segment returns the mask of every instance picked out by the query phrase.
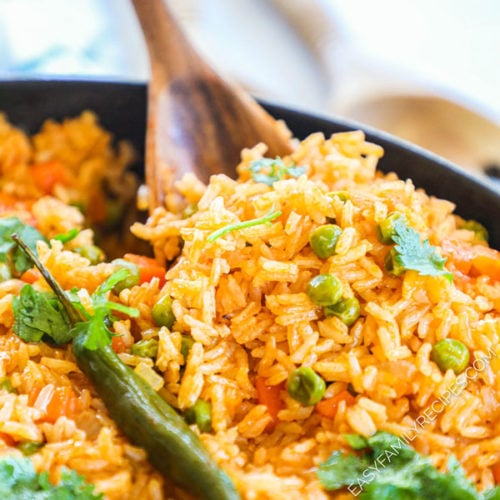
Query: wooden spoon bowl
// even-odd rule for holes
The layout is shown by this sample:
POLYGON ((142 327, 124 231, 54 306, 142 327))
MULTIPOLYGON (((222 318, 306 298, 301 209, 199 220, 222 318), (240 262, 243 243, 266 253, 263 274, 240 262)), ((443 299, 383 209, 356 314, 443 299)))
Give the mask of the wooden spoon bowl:
POLYGON ((219 77, 196 52, 180 29, 163 0, 132 0, 145 36, 150 58, 151 76, 148 92, 148 115, 146 149, 146 179, 149 190, 149 210, 165 203, 165 194, 172 180, 190 171, 206 182, 212 174, 223 173, 233 177, 243 148, 252 147, 261 142, 268 146, 267 154, 271 157, 287 155, 291 150, 290 136, 284 125, 274 119, 244 91, 219 77))

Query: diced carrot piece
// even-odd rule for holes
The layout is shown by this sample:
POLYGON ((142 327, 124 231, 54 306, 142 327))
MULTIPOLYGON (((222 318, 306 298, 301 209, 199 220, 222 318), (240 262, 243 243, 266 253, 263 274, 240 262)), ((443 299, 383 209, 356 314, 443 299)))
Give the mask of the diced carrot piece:
POLYGON ((338 408, 340 402, 345 401, 347 406, 351 406, 356 402, 355 397, 346 390, 345 390, 332 397, 324 399, 317 403, 315 409, 321 416, 332 419, 335 418, 338 408))
POLYGON ((283 389, 284 385, 283 383, 276 385, 266 385, 266 379, 262 377, 257 377, 255 381, 259 404, 264 404, 267 408, 268 412, 273 419, 272 426, 276 425, 278 421, 278 413, 284 406, 282 399, 281 401, 280 393, 283 389))
POLYGON ((79 410, 80 404, 78 398, 73 389, 69 386, 61 386, 57 387, 51 384, 42 388, 36 387, 32 390, 29 396, 29 400, 33 406, 41 394, 42 390, 45 391, 43 404, 36 407, 45 413, 40 419, 41 422, 55 423, 59 417, 64 416, 68 418, 73 418, 79 410))
POLYGON ((32 388, 28 395, 28 404, 29 406, 33 406, 43 386, 40 384, 35 384, 32 388))
POLYGON ((500 484, 500 462, 496 462, 491 468, 496 484, 500 484))
POLYGON ((123 339, 123 336, 116 335, 112 337, 111 343, 111 347, 117 354, 120 353, 124 352, 126 350, 126 346, 123 339))
POLYGON ((130 253, 126 253, 123 258, 128 261, 133 263, 137 265, 139 269, 140 277, 140 283, 150 282, 154 277, 159 278, 160 282, 160 287, 162 287, 165 282, 165 277, 166 271, 165 267, 161 266, 155 259, 148 257, 130 253))
POLYGON ((7 446, 14 446, 16 443, 14 439, 8 434, 1 432, 0 433, 0 440, 4 442, 7 446))
POLYGON ((56 160, 51 160, 45 162, 33 164, 31 167, 31 172, 35 184, 39 190, 46 194, 53 194, 55 188, 57 184, 68 185, 70 181, 70 176, 64 164, 56 160))
POLYGON ((480 246, 474 246, 475 254, 472 260, 472 267, 475 272, 482 275, 486 275, 490 277, 494 280, 500 280, 500 252, 491 248, 480 246))
POLYGON ((24 272, 21 276, 21 280, 27 283, 32 284, 39 280, 41 276, 41 275, 37 268, 31 268, 24 272))

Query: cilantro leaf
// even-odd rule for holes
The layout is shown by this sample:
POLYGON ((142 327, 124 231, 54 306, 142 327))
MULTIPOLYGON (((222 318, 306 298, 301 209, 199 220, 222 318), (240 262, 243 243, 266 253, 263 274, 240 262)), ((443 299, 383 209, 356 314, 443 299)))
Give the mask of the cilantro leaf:
POLYGON ((236 223, 225 226, 215 231, 208 236, 207 240, 211 242, 228 233, 233 231, 256 226, 262 224, 270 225, 271 221, 272 221, 281 216, 282 212, 280 211, 276 211, 274 212, 270 212, 262 217, 236 223))
POLYGON ((356 450, 360 450, 368 447, 368 443, 367 441, 363 436, 355 434, 344 434, 343 436, 351 447, 352 449, 356 450))
POLYGON ((340 451, 336 451, 324 462, 318 466, 317 476, 326 490, 331 491, 339 489, 356 483, 363 472, 369 465, 368 459, 360 458, 354 455, 350 455, 344 456, 340 451))
POLYGON ((448 473, 441 473, 432 464, 429 459, 420 455, 397 436, 384 432, 378 432, 370 437, 357 439, 352 435, 344 436, 358 448, 366 443, 368 448, 363 455, 344 455, 336 450, 318 469, 317 475, 325 489, 331 491, 347 487, 349 491, 363 500, 425 500, 429 498, 445 498, 449 500, 498 500, 500 496, 500 488, 495 488, 483 493, 478 492, 473 485, 466 477, 462 468, 453 456, 448 460, 448 473))
POLYGON ((0 460, 0 496, 5 500, 25 499, 34 500, 102 500, 103 495, 95 492, 95 486, 86 482, 84 477, 73 470, 62 470, 60 484, 54 485, 49 482, 47 472, 37 473, 31 460, 27 458, 6 457, 0 460))
POLYGON ((22 222, 19 218, 15 217, 0 218, 0 261, 8 264, 14 276, 19 276, 27 270, 33 267, 30 260, 15 243, 12 238, 12 234, 17 233, 26 243, 29 248, 36 254, 36 244, 38 240, 47 241, 45 237, 35 228, 22 222))
POLYGON ((31 285, 26 285, 21 291, 20 296, 14 299, 15 333, 24 340, 30 342, 37 342, 48 338, 55 343, 60 344, 74 339, 77 335, 81 335, 83 343, 88 349, 95 350, 110 344, 113 334, 108 326, 117 319, 113 313, 118 312, 135 317, 139 314, 138 310, 108 300, 108 294, 115 284, 128 275, 128 270, 124 268, 117 271, 101 284, 91 296, 93 315, 86 310, 75 292, 68 293, 63 290, 50 273, 40 262, 33 252, 18 235, 14 233, 13 238, 30 260, 35 264, 54 291, 55 296, 36 292, 31 285))
POLYGON ((288 175, 294 177, 298 177, 305 172, 305 168, 294 164, 286 166, 281 158, 275 158, 277 159, 264 158, 251 162, 249 168, 252 175, 252 179, 256 182, 265 184, 271 187, 276 182, 288 175))
POLYGON ((89 350, 96 350, 110 344, 114 333, 108 328, 110 324, 118 318, 112 312, 119 312, 135 318, 140 314, 138 310, 109 300, 107 295, 110 290, 119 282, 128 276, 128 269, 121 268, 106 279, 90 297, 92 302, 93 314, 88 313, 74 293, 70 295, 72 305, 77 308, 81 315, 86 321, 77 322, 74 326, 71 333, 73 338, 80 334, 83 338, 83 343, 89 350))
POLYGON ((72 240, 77 237, 80 232, 81 231, 77 228, 73 228, 66 232, 67 233, 62 233, 57 235, 52 238, 59 241, 60 241, 64 244, 72 240))
POLYGON ((14 332, 23 340, 27 342, 36 342, 49 339, 53 342, 58 345, 65 343, 72 339, 70 321, 62 305, 53 293, 47 293, 37 292, 31 285, 27 284, 21 290, 20 295, 13 298, 14 324, 14 332))
POLYGON ((407 225, 406 220, 402 218, 395 220, 393 224, 394 230, 392 238, 396 245, 392 254, 394 268, 405 270, 414 270, 418 272, 422 275, 435 276, 442 275, 450 279, 452 275, 443 268, 447 258, 442 258, 428 240, 421 241, 420 236, 415 230, 407 225))

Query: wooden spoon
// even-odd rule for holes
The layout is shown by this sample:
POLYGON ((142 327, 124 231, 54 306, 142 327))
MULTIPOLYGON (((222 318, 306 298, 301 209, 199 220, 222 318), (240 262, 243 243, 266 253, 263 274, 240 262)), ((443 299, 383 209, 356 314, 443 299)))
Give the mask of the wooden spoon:
POLYGON ((191 171, 206 182, 213 173, 224 173, 233 177, 243 148, 252 147, 261 141, 268 146, 267 156, 273 157, 287 155, 291 150, 290 139, 285 127, 277 122, 248 95, 242 90, 229 84, 216 74, 195 51, 179 27, 163 0, 132 0, 146 40, 150 59, 151 73, 148 94, 148 114, 146 148, 146 180, 149 191, 149 210, 165 204, 165 192, 173 178, 178 178, 191 171))

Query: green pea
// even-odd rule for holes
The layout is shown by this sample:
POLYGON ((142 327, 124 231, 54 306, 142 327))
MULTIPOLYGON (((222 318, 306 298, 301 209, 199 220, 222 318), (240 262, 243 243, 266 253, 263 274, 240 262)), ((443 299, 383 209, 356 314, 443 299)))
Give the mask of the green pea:
POLYGON ((450 369, 454 370, 455 374, 459 374, 465 370, 469 363, 470 357, 468 347, 458 340, 448 338, 438 341, 431 350, 430 359, 435 362, 443 373, 450 369))
POLYGON ((209 432, 212 430, 211 417, 211 403, 202 399, 198 399, 194 405, 190 408, 185 411, 184 415, 186 420, 188 424, 196 424, 201 432, 209 432))
POLYGON ((384 261, 385 269, 390 273, 396 276, 402 275, 406 271, 405 267, 400 264, 397 258, 396 258, 398 254, 395 248, 391 248, 391 249, 386 255, 384 261))
POLYGON ((44 443, 35 442, 29 441, 25 441, 23 442, 22 442, 18 445, 18 449, 22 452, 24 456, 28 456, 32 455, 38 451, 38 450, 44 446, 44 443))
POLYGON ((87 258, 90 261, 91 265, 95 265, 105 260, 105 255, 102 249, 95 245, 88 245, 75 248, 74 251, 83 257, 87 258))
POLYGON ((12 393, 16 392, 12 385, 10 379, 7 377, 3 377, 5 378, 0 379, 0 390, 4 390, 10 393, 12 393))
POLYGON ((180 350, 182 355, 186 360, 192 347, 194 343, 194 339, 191 337, 186 335, 182 335, 181 338, 181 348, 180 350))
POLYGON ((292 372, 289 376, 287 382, 287 391, 291 397, 306 406, 310 406, 316 404, 322 399, 326 389, 326 384, 322 377, 317 374, 311 367, 300 367, 292 372))
POLYGON ((378 238, 381 243, 386 244, 393 244, 394 242, 393 238, 395 234, 395 223, 398 221, 405 221, 406 217, 402 214, 398 212, 393 212, 376 227, 376 233, 378 238))
POLYGON ((0 282, 2 282, 12 278, 12 276, 10 268, 8 264, 1 262, 0 263, 0 282))
POLYGON ((131 351, 132 354, 137 356, 151 358, 153 359, 156 358, 158 351, 158 340, 152 338, 148 339, 141 340, 137 342, 132 346, 131 351))
POLYGON ((475 232, 475 239, 478 240, 488 242, 489 236, 487 229, 480 223, 474 220, 469 220, 462 223, 459 228, 469 230, 475 232))
POLYGON ((342 295, 342 284, 334 275, 328 274, 319 274, 309 282, 307 289, 307 294, 314 304, 320 306, 327 306, 332 305, 339 301, 342 295))
POLYGON ((334 224, 326 224, 318 227, 312 231, 309 236, 309 243, 314 253, 321 259, 325 259, 335 254, 335 248, 342 231, 340 227, 334 224))
POLYGON ((115 271, 123 268, 128 271, 128 275, 123 279, 114 285, 113 292, 118 293, 125 289, 131 288, 134 286, 139 285, 140 281, 140 274, 139 269, 137 265, 124 259, 116 259, 111 262, 115 265, 115 271))
POLYGON ((164 326, 171 329, 176 319, 172 309, 172 301, 171 296, 165 295, 153 306, 152 311, 152 315, 153 319, 158 326, 164 326))
POLYGON ((357 298, 353 297, 349 297, 341 300, 335 304, 328 306, 324 308, 324 312, 326 316, 330 316, 334 315, 341 319, 346 326, 351 326, 359 318, 361 310, 360 304, 357 298))

